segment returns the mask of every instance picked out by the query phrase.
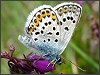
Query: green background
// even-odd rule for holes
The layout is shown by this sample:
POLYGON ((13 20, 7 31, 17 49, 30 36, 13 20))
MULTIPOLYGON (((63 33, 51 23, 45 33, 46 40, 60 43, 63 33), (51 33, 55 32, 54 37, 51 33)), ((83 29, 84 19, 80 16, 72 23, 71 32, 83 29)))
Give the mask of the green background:
MULTIPOLYGON (((98 16, 99 12, 94 12, 92 8, 91 9, 91 5, 86 2, 85 2, 83 6, 82 5, 83 9, 82 14, 80 21, 77 26, 74 33, 72 38, 62 55, 65 61, 65 64, 60 65, 56 65, 56 70, 48 73, 51 74, 56 74, 60 73, 67 74, 85 74, 94 73, 98 73, 99 69, 99 58, 98 47, 95 48, 95 50, 96 54, 91 53, 91 49, 90 42, 92 39, 87 39, 87 36, 91 34, 87 34, 90 30, 90 24, 91 22, 87 20, 88 17, 94 14, 95 14, 95 16, 98 20, 98 16), (72 61, 75 64, 79 67, 87 71, 85 72, 80 70, 68 61, 68 60, 72 61)), ((31 11, 39 6, 44 4, 48 4, 52 6, 53 7, 60 3, 65 2, 63 1, 2 1, 1 4, 1 51, 8 51, 9 49, 9 45, 13 43, 16 49, 14 56, 21 58, 23 58, 23 54, 27 55, 31 51, 28 49, 22 44, 18 41, 18 35, 23 34, 24 32, 24 27, 27 17, 31 11)), ((9 74, 9 68, 7 64, 7 60, 3 59, 1 61, 1 73, 4 74, 9 74)))

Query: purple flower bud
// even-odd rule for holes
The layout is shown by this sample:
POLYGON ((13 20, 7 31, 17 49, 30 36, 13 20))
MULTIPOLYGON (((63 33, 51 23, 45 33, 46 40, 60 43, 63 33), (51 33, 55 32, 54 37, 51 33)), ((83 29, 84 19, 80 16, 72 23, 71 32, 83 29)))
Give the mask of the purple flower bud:
POLYGON ((11 51, 15 51, 15 48, 13 44, 11 45, 10 46, 9 50, 11 51))
POLYGON ((53 65, 49 60, 48 60, 40 56, 35 54, 32 54, 28 56, 28 59, 32 61, 33 60, 35 61, 31 64, 40 72, 43 73, 51 71, 55 69, 54 63, 53 65))
POLYGON ((99 25, 95 16, 91 15, 89 18, 89 19, 91 23, 90 22, 91 26, 91 30, 92 34, 91 36, 95 38, 98 38, 99 36, 99 25))
POLYGON ((1 58, 5 58, 9 59, 10 57, 8 52, 6 51, 2 52, 1 53, 1 58))
POLYGON ((85 1, 79 0, 75 1, 81 5, 83 5, 85 1))

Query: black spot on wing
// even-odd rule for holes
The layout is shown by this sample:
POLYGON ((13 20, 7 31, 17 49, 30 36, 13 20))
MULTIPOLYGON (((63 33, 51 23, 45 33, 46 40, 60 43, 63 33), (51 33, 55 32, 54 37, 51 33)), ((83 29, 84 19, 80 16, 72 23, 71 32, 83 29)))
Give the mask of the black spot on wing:
POLYGON ((46 27, 48 24, 47 22, 43 24, 45 24, 46 27))
POLYGON ((71 17, 71 20, 73 20, 73 17, 71 17))
POLYGON ((58 42, 58 39, 55 39, 55 42, 58 42))
POLYGON ((50 32, 48 32, 47 35, 52 35, 52 33, 50 32))
POLYGON ((66 20, 66 18, 63 18, 63 22, 67 21, 66 20))
POLYGON ((45 14, 45 11, 43 11, 42 14, 45 14))
POLYGON ((68 15, 67 19, 69 20, 70 18, 68 15))
POLYGON ((43 30, 41 30, 41 34, 43 34, 43 30))
POLYGON ((75 23, 75 20, 73 20, 73 23, 75 23))
POLYGON ((62 25, 62 22, 60 20, 60 25, 62 25))
POLYGON ((47 40, 50 41, 50 39, 47 40))
POLYGON ((39 32, 34 33, 37 35, 41 33, 39 32))
POLYGON ((39 39, 36 38, 33 40, 37 41, 39 39))
POLYGON ((42 42, 47 42, 45 40, 42 42))
POLYGON ((53 26, 53 30, 56 30, 55 26, 54 28, 53 26))
POLYGON ((49 20, 48 24, 50 25, 51 23, 49 20))
POLYGON ((63 28, 68 31, 69 30, 68 27, 63 28))
POLYGON ((55 19, 51 19, 54 21, 55 21, 55 19))
POLYGON ((59 32, 57 32, 56 35, 59 35, 59 32))
POLYGON ((44 25, 42 28, 43 29, 45 29, 44 25))

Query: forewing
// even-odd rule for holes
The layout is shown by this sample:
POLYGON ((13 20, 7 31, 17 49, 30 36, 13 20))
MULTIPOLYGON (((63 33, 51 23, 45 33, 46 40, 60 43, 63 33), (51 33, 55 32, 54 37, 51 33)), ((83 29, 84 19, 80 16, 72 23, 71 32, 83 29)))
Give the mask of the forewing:
POLYGON ((31 47, 29 42, 27 42, 27 47, 33 49, 35 48, 36 50, 41 52, 41 53, 45 55, 46 54, 51 55, 48 57, 50 60, 54 59, 54 55, 56 57, 60 48, 60 46, 64 45, 62 43, 61 45, 60 37, 59 33, 60 34, 59 30, 60 31, 58 23, 59 23, 59 21, 56 12, 55 14, 55 10, 50 6, 48 5, 45 5, 41 6, 32 11, 29 16, 26 23, 25 28, 25 34, 24 36, 20 36, 19 39, 24 45, 26 43, 23 43, 27 40, 24 40, 24 42, 20 40, 23 39, 23 38, 28 36, 32 39, 31 42, 33 46, 32 45, 31 47))

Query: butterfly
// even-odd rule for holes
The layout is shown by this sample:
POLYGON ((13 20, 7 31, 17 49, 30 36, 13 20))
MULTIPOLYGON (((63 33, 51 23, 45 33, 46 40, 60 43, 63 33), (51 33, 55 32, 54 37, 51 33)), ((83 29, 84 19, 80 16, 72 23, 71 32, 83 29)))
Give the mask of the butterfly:
POLYGON ((57 6, 53 7, 49 5, 43 5, 33 10, 29 15, 27 19, 27 21, 24 28, 25 33, 23 35, 19 35, 18 39, 19 39, 21 43, 22 43, 27 47, 33 51, 35 54, 35 52, 40 55, 44 56, 46 58, 51 61, 55 61, 57 62, 60 58, 60 56, 68 44, 71 38, 77 23, 79 20, 82 12, 82 8, 79 4, 70 2, 67 2, 59 4, 57 6))

